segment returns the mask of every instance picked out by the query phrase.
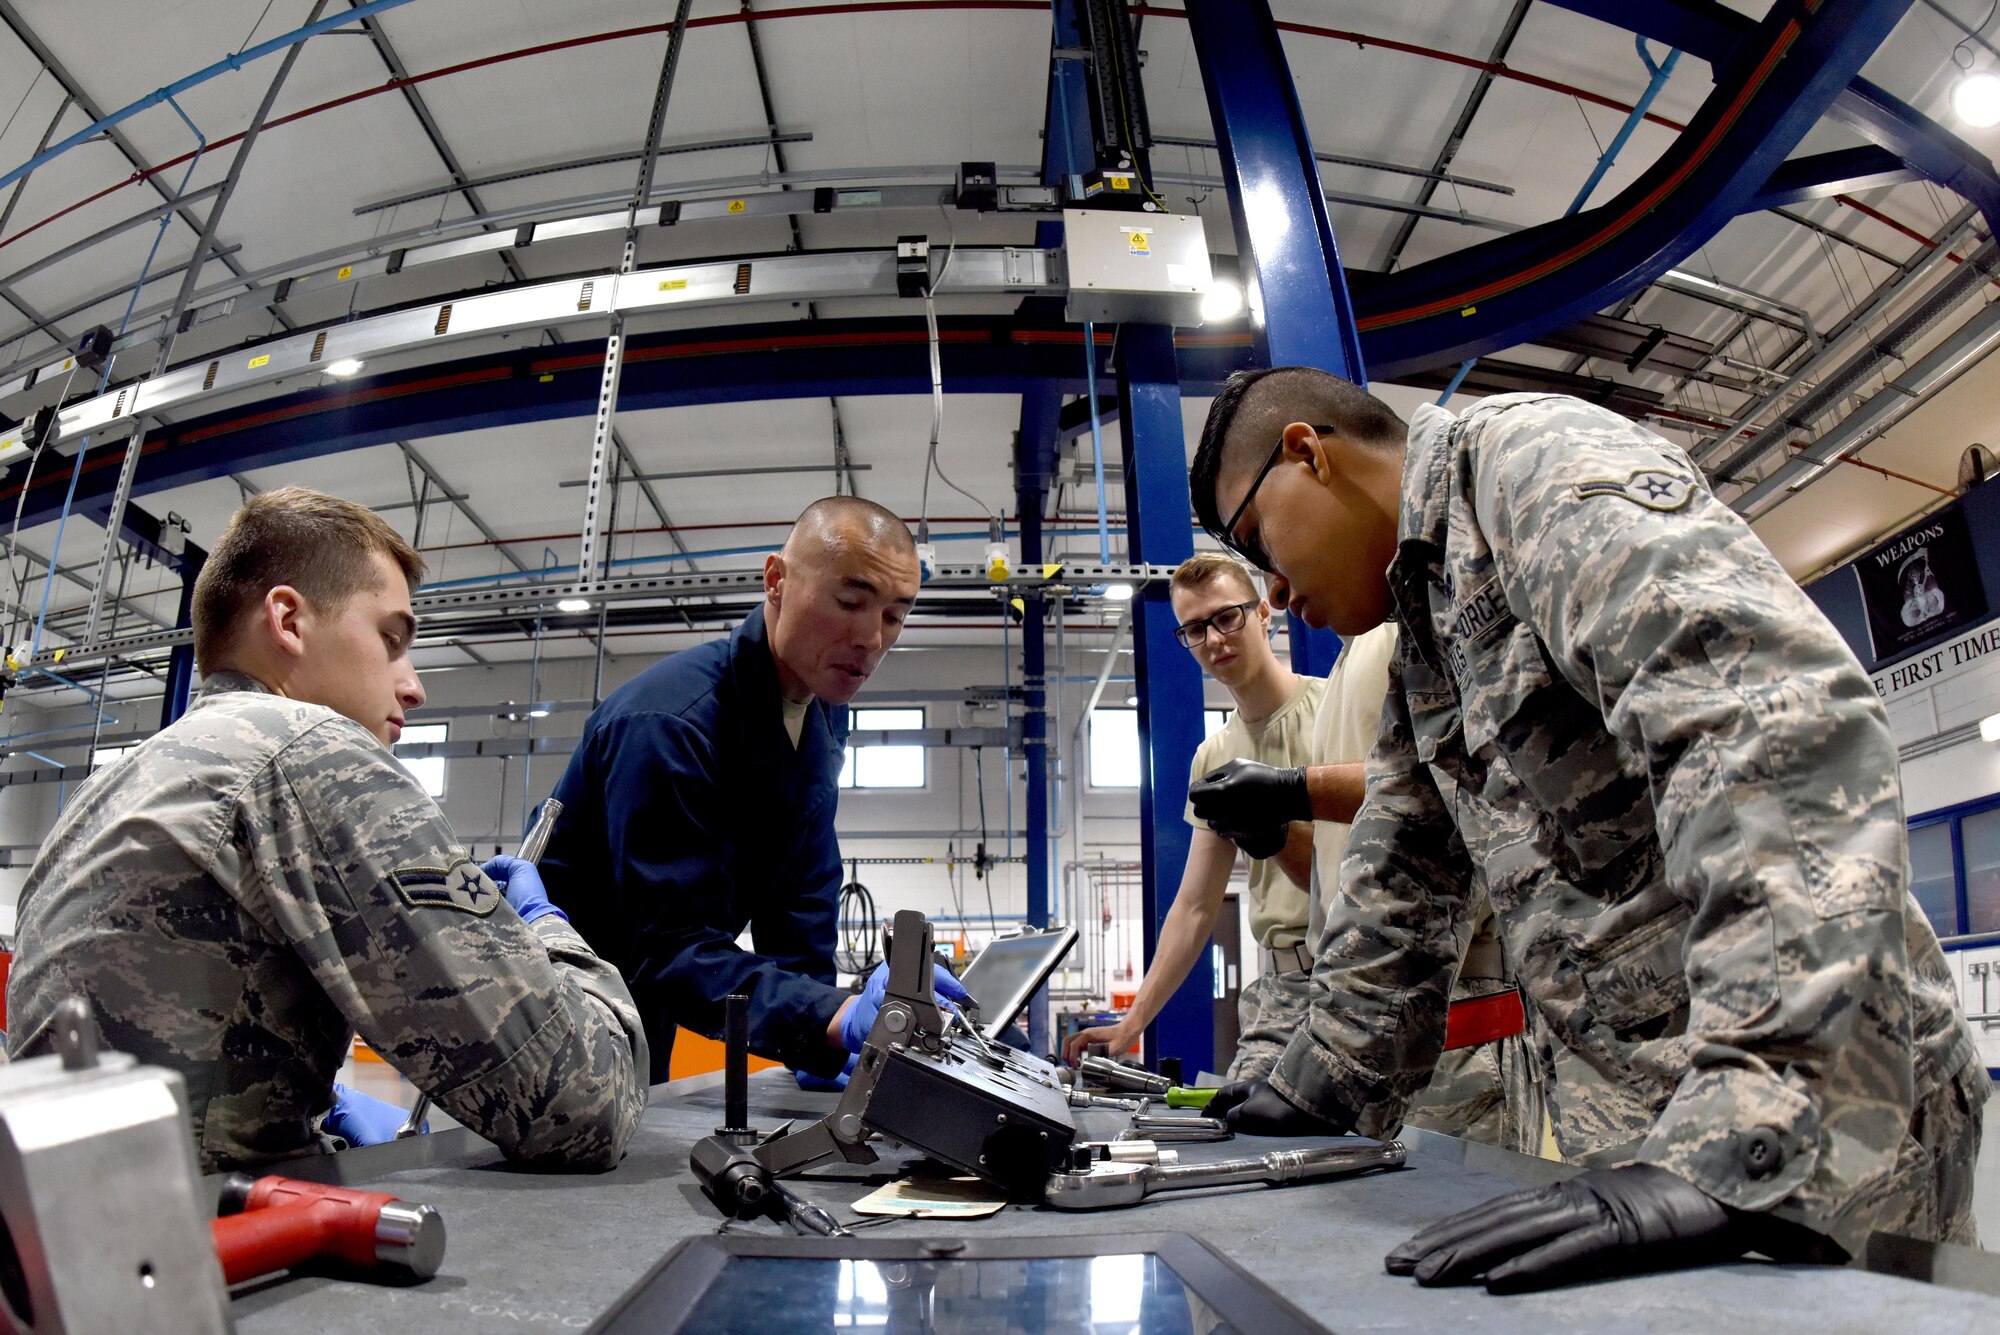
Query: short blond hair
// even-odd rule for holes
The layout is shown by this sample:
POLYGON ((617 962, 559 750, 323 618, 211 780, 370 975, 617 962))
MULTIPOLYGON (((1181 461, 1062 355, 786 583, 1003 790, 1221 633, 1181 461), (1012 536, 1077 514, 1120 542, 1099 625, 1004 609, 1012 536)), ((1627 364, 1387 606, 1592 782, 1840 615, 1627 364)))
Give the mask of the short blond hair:
POLYGON ((286 584, 326 611, 336 611, 349 597, 375 585, 371 559, 377 551, 391 556, 415 593, 427 566, 417 551, 380 516, 359 504, 302 487, 290 486, 251 496, 230 521, 197 577, 192 610, 196 659, 203 673, 214 671, 228 652, 239 621, 275 587, 286 584))
POLYGON ((1170 591, 1179 589, 1194 590, 1202 588, 1220 578, 1231 577, 1239 583, 1251 598, 1261 598, 1261 594, 1248 567, 1230 555, 1220 552, 1201 552, 1187 559, 1176 568, 1170 580, 1170 591))

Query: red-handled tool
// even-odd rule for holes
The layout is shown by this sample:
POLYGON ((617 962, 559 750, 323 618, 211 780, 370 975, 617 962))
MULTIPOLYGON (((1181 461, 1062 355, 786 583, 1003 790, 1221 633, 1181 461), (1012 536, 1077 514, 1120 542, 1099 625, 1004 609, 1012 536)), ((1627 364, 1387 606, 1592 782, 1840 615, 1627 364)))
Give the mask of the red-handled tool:
POLYGON ((407 1277, 428 1278, 436 1273, 445 1252, 445 1229, 442 1217, 429 1205, 413 1205, 388 1194, 318 1184, 276 1176, 255 1178, 235 1173, 224 1183, 212 1232, 226 1282, 232 1285, 316 1260, 334 1260, 360 1272, 387 1268, 407 1277))

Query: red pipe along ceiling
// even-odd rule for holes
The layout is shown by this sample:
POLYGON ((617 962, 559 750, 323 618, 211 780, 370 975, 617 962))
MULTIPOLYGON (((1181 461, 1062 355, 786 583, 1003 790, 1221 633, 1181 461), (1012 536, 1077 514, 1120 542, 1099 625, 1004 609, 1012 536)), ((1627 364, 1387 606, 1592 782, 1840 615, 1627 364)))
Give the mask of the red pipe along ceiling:
MULTIPOLYGON (((393 79, 267 121, 266 131, 363 100, 455 74, 540 55, 591 45, 667 33, 672 22, 661 22, 524 47, 393 79)), ((828 16, 916 11, 995 10, 1048 13, 1046 0, 848 0, 842 3, 752 11, 744 10, 689 20, 690 29, 828 16)), ((1631 104, 1581 88, 1480 59, 1350 30, 1280 21, 1279 30, 1444 62, 1552 91, 1629 114, 1631 104)), ((0 249, 73 212, 122 189, 187 162, 193 152, 177 156, 75 202, 0 241, 0 249)), ((1150 17, 1185 20, 1183 10, 1137 5, 1132 12, 1150 17)), ((209 153, 241 141, 241 133, 208 142, 204 151, 209 153)), ((1681 123, 1650 112, 1645 119, 1677 131, 1685 128, 1681 123)))

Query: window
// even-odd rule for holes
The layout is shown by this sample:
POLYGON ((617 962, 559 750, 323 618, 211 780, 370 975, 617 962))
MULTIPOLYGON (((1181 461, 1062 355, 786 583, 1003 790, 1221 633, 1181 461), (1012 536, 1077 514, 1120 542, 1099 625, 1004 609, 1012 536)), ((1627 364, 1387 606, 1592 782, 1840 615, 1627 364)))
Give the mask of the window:
POLYGON ((1960 823, 1967 906, 1967 933, 2000 931, 2000 810, 1988 810, 1964 817, 1960 823))
MULTIPOLYGON (((926 786, 926 748, 921 745, 871 744, 847 746, 838 786, 844 789, 917 789, 926 786)), ((924 725, 924 711, 920 708, 907 709, 859 709, 852 711, 850 731, 864 731, 921 729, 924 725)))
POLYGON ((120 757, 138 749, 140 742, 127 745, 98 748, 91 751, 90 766, 93 771, 111 763, 120 757))
MULTIPOLYGON (((446 759, 442 757, 399 758, 399 762, 419 781, 430 796, 441 799, 444 794, 446 759)), ((409 725, 403 729, 398 742, 398 747, 444 743, 448 737, 448 723, 409 725)))
MULTIPOLYGON (((1092 712, 1088 733, 1088 784, 1097 788, 1136 788, 1139 782, 1140 764, 1137 709, 1100 708, 1092 712)), ((1210 736, 1226 725, 1229 711, 1204 710, 1204 737, 1210 736)))
POLYGON ((1909 834, 1909 851, 1912 870, 1911 890, 1938 936, 1949 936, 1957 933, 1956 889, 1951 842, 1951 825, 1948 821, 1912 829, 1909 834))

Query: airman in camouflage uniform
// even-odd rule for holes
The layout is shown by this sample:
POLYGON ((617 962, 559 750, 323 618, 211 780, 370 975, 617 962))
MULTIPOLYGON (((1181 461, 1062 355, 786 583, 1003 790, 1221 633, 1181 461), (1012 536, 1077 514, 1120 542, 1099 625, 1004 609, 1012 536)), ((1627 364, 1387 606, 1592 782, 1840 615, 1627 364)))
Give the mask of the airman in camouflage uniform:
MULTIPOLYGON (((1482 873, 1541 1036, 1555 1134, 1567 1159, 1596 1167, 1631 1160, 1665 1170, 1735 1212, 1764 1212, 1856 1253, 1872 1230, 1976 1244, 1969 1195, 1987 1086, 1933 932, 1910 894, 1896 752, 1877 694, 1837 633, 1678 447, 1611 413, 1564 396, 1489 397, 1461 418, 1426 406, 1409 426, 1388 591, 1402 632, 1388 701, 1317 971, 1330 990, 1269 1081, 1283 1099, 1377 1135, 1396 1124, 1437 1061, 1462 922, 1482 873)), ((1282 490, 1232 536, 1286 567, 1277 525, 1293 491, 1282 490)), ((1465 1270, 1418 1239, 1389 1265, 1433 1283, 1465 1270)), ((1311 608, 1294 588, 1292 608, 1328 621, 1324 579, 1311 608)))
POLYGON ((562 1169, 615 1165, 645 1103, 646 1038, 624 983, 558 914, 525 925, 457 844, 435 801, 366 729, 326 707, 280 698, 246 675, 216 672, 183 719, 97 773, 75 794, 43 848, 21 894, 17 956, 7 993, 15 1056, 48 1050, 56 1004, 72 995, 89 998, 107 1045, 184 1075, 200 1160, 210 1171, 318 1152, 328 1147, 315 1125, 355 1032, 452 1115, 518 1160, 562 1169))
POLYGON ((387 1133, 383 1106, 332 1084, 356 1032, 438 1104, 518 1161, 554 1168, 599 1169, 616 1164, 644 1106, 649 1046, 627 987, 547 901, 533 866, 492 864, 504 888, 462 852, 437 806, 389 751, 426 695, 409 656, 417 625, 409 596, 424 576, 423 557, 371 510, 306 488, 283 487, 249 496, 202 565, 191 598, 195 653, 206 687, 185 715, 82 785, 43 844, 19 898, 17 955, 7 990, 14 1056, 48 1049, 56 1007, 72 995, 88 1000, 107 1044, 184 1076, 198 1155, 209 1170, 280 1160, 387 1133))

